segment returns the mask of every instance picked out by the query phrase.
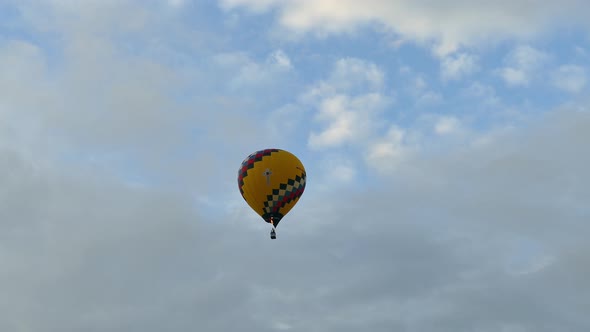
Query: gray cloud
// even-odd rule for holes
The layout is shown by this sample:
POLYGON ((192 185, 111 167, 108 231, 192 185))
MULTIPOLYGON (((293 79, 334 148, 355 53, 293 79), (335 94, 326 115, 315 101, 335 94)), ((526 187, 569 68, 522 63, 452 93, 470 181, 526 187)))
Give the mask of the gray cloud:
POLYGON ((583 311, 590 298, 584 287, 589 271, 584 263, 587 249, 585 221, 590 213, 583 203, 589 199, 587 172, 590 160, 576 151, 587 141, 588 113, 559 112, 536 124, 526 133, 508 135, 483 147, 455 151, 439 158, 414 160, 411 167, 394 174, 393 183, 370 191, 342 191, 330 196, 317 195, 311 181, 308 192, 280 227, 278 241, 269 241, 267 231, 246 207, 222 222, 198 215, 187 196, 121 185, 115 178, 38 167, 14 151, 2 150, 2 275, 2 320, 4 327, 19 331, 95 330, 132 331, 181 331, 197 328, 223 332, 238 327, 246 331, 283 329, 319 331, 352 330, 364 327, 382 331, 393 328, 410 331, 535 330, 550 331, 559 326, 572 331, 583 331, 590 325, 583 311))

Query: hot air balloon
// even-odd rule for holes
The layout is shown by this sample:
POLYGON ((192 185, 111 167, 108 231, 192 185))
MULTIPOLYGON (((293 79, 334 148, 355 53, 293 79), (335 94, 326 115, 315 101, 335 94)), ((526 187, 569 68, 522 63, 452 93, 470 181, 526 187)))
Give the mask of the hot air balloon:
POLYGON ((271 239, 276 239, 276 228, 282 219, 295 205, 303 193, 306 185, 306 172, 302 163, 297 157, 288 151, 277 149, 265 149, 250 154, 242 163, 238 171, 238 185, 241 195, 252 209, 261 216, 264 221, 272 225, 271 239))

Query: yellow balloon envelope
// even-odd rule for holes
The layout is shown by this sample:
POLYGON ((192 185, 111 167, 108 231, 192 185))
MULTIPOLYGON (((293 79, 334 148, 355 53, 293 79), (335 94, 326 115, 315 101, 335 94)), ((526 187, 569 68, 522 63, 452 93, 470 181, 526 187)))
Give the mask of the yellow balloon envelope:
POLYGON ((303 193, 306 185, 306 173, 303 165, 297 157, 288 151, 277 149, 266 149, 252 153, 243 161, 238 173, 238 186, 242 196, 252 209, 266 221, 276 227, 281 219, 293 208, 303 193))

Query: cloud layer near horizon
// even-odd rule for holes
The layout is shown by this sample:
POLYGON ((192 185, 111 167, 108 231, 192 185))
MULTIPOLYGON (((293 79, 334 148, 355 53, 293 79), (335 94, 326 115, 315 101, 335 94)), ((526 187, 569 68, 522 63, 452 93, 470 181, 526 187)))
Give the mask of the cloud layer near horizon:
POLYGON ((572 148, 572 144, 587 142, 588 113, 565 111, 537 123, 527 134, 508 133, 486 146, 455 151, 447 156, 414 159, 387 185, 371 191, 350 188, 329 199, 312 194, 279 230, 280 241, 267 241, 266 231, 248 226, 243 217, 247 211, 216 223, 204 220, 182 196, 122 185, 99 176, 60 174, 59 170, 41 169, 12 151, 2 150, 2 248, 3 328, 16 331, 89 330, 136 331, 181 331, 196 327, 220 332, 239 326, 245 330, 268 330, 285 329, 323 331, 364 328, 450 331, 480 329, 503 329, 549 331, 561 328, 580 332, 588 327, 584 309, 590 295, 583 289, 589 273, 585 261, 588 207, 584 205, 590 195, 585 179, 590 160, 572 148), (569 170, 556 177, 555 169, 569 170))

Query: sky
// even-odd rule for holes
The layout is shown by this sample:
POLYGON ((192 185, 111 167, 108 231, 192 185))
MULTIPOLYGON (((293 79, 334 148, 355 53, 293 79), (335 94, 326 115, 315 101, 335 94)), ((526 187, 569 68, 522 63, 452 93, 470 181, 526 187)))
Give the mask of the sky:
POLYGON ((590 241, 590 153, 590 2, 583 0, 414 1, 406 0, 0 0, 0 330, 19 332, 293 331, 572 332, 590 331, 590 241), (237 168, 250 153, 265 148, 282 148, 299 156, 308 173, 305 193, 277 230, 277 240, 269 240, 269 227, 241 198, 237 185, 237 168))

